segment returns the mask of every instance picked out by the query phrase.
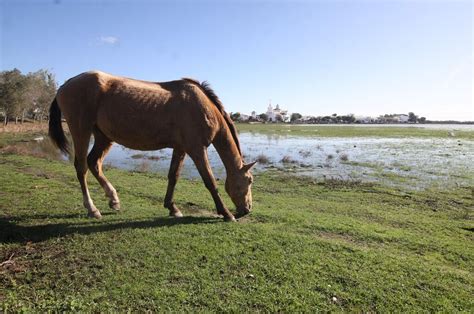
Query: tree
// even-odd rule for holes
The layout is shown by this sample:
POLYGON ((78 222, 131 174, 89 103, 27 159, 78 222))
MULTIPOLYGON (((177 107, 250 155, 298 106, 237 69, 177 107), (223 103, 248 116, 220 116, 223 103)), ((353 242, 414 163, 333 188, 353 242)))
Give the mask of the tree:
POLYGON ((41 69, 41 70, 28 74, 27 77, 28 82, 27 89, 27 101, 30 105, 29 110, 34 119, 38 118, 40 121, 47 112, 50 104, 56 93, 57 87, 54 74, 51 73, 46 70, 41 69))
POLYGON ((327 123, 331 122, 331 116, 323 116, 322 118, 321 116, 321 120, 323 123, 327 123))
POLYGON ((297 120, 302 118, 302 115, 299 113, 292 113, 290 119, 291 122, 293 122, 297 120))
POLYGON ((426 121, 426 117, 420 117, 419 120, 420 123, 425 123, 426 121))
POLYGON ((4 124, 6 125, 10 118, 18 117, 22 110, 22 106, 24 105, 24 93, 26 85, 26 81, 24 77, 19 70, 16 68, 10 71, 4 71, 0 72, 0 107, 4 114, 4 124))
POLYGON ((417 122, 417 118, 418 118, 413 112, 409 112, 408 122, 415 123, 417 122))
POLYGON ((268 122, 268 115, 264 113, 263 113, 258 116, 261 120, 262 120, 266 122, 267 120, 268 122))
POLYGON ((345 115, 341 117, 342 121, 346 123, 354 123, 355 121, 356 120, 354 115, 352 114, 348 114, 350 115, 345 115))
POLYGON ((50 104, 56 92, 56 82, 53 74, 46 70, 41 70, 24 75, 17 69, 0 72, 0 110, 4 115, 4 123, 7 124, 10 119, 15 118, 15 123, 21 116, 21 123, 28 113, 34 118, 38 117, 41 119, 46 114, 50 104))
POLYGON ((231 113, 230 116, 233 121, 239 121, 241 116, 242 115, 238 112, 234 113, 231 113))

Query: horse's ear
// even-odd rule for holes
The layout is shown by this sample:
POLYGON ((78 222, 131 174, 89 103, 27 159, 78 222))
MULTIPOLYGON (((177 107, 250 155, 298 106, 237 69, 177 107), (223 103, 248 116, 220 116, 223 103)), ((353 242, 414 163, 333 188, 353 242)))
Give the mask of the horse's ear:
POLYGON ((253 168, 257 162, 258 161, 253 161, 255 162, 252 162, 248 164, 244 164, 242 168, 240 169, 244 172, 246 172, 253 168))

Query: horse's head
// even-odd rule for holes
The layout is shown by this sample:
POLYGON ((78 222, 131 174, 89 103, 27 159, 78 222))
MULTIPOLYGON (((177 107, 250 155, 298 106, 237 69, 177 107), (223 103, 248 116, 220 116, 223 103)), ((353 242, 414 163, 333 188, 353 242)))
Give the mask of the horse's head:
POLYGON ((252 199, 251 186, 253 182, 253 177, 249 170, 257 163, 253 162, 249 164, 244 164, 242 168, 238 171, 236 173, 228 174, 225 184, 226 191, 235 205, 237 210, 237 218, 247 215, 251 211, 252 207, 252 199))

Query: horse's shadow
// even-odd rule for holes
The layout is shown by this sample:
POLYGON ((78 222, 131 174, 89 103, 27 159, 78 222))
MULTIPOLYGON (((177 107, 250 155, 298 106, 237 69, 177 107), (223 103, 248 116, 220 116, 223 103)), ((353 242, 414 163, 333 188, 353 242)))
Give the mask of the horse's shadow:
POLYGON ((105 232, 120 229, 141 229, 165 227, 171 227, 176 225, 199 224, 207 224, 219 222, 223 220, 218 217, 189 216, 180 218, 164 217, 159 217, 151 219, 134 221, 128 221, 110 222, 104 221, 89 223, 84 222, 70 223, 54 223, 30 226, 26 226, 12 222, 10 218, 0 217, 0 243, 12 243, 41 242, 53 238, 58 238, 67 236, 73 234, 81 234, 86 235, 101 232, 105 232))

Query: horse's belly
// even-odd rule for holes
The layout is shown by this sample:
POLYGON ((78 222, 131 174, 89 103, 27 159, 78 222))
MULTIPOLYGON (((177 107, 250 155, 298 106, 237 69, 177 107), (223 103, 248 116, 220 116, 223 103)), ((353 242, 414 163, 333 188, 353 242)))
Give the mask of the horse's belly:
POLYGON ((174 144, 170 142, 148 141, 131 141, 128 139, 120 138, 118 138, 114 140, 113 141, 128 148, 136 150, 141 150, 145 151, 150 150, 158 150, 164 148, 173 148, 174 144))
POLYGON ((173 123, 164 117, 159 115, 137 116, 132 114, 118 115, 107 115, 99 113, 97 125, 100 130, 111 140, 129 148, 140 150, 155 150, 167 147, 173 147, 176 136, 176 129, 173 123))

